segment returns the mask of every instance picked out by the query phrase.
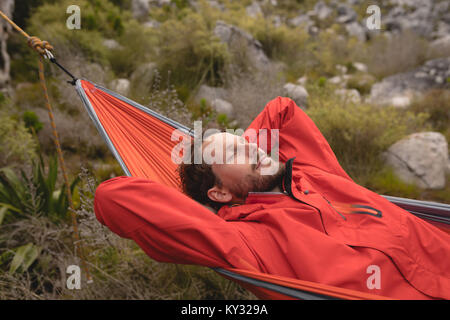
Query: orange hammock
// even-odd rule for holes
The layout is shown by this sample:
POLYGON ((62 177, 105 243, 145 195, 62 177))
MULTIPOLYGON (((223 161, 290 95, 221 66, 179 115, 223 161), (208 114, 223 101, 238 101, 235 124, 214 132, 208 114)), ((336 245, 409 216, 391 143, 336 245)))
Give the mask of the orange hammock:
MULTIPOLYGON (((171 151, 179 141, 172 141, 171 137, 175 128, 184 134, 193 136, 190 129, 147 108, 114 92, 85 80, 76 80, 76 89, 82 100, 91 118, 113 154, 120 164, 126 175, 146 178, 179 189, 179 183, 176 171, 177 166, 171 159, 171 151)), ((215 268, 214 270, 227 278, 237 282, 260 298, 265 299, 388 299, 388 298, 356 291, 295 279, 237 269, 226 269, 215 268)), ((447 232, 450 232, 450 205, 385 196, 389 200, 417 215, 428 220, 447 232)))

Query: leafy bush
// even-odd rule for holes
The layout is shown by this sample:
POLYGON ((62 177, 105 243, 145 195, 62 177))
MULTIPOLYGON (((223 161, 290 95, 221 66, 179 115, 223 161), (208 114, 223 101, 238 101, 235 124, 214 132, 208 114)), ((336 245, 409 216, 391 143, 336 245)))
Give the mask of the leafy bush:
POLYGON ((366 46, 361 48, 357 53, 357 61, 361 61, 367 65, 370 73, 381 79, 387 76, 398 73, 407 71, 419 65, 423 64, 427 56, 428 45, 426 41, 417 35, 411 32, 406 31, 402 33, 395 34, 390 37, 385 37, 384 35, 380 35, 370 40, 366 46))
POLYGON ((450 143, 450 91, 443 89, 433 89, 428 92, 422 97, 417 100, 410 106, 410 110, 416 113, 426 113, 429 115, 428 122, 432 125, 433 129, 442 133, 446 136, 447 141, 450 143))
POLYGON ((6 103, 0 104, 0 166, 12 165, 23 162, 29 162, 36 157, 36 149, 37 145, 31 133, 27 129, 23 122, 18 119, 18 116, 14 116, 12 112, 6 109, 6 103))
MULTIPOLYGON (((92 1, 82 0, 75 3, 80 7, 81 15, 81 29, 77 29, 71 30, 66 27, 66 21, 68 17, 66 10, 68 6, 73 4, 73 1, 67 0, 49 3, 45 3, 37 8, 29 20, 28 32, 41 38, 41 39, 49 41, 57 50, 64 47, 73 53, 77 52, 89 58, 89 60, 99 62, 103 65, 108 65, 107 60, 108 49, 103 45, 104 38, 118 38, 126 32, 124 21, 131 19, 131 14, 127 11, 122 11, 109 1, 92 1)), ((56 57, 59 57, 56 52, 56 57)))
POLYGON ((190 9, 184 9, 183 14, 179 19, 171 18, 162 23, 161 26, 153 31, 157 39, 157 43, 158 51, 155 58, 162 75, 166 75, 170 70, 171 74, 171 81, 175 86, 186 85, 191 89, 202 83, 208 83, 212 85, 216 85, 221 83, 220 73, 228 60, 229 56, 226 45, 213 35, 212 30, 213 27, 207 17, 190 9))
POLYGON ((43 125, 39 120, 38 116, 32 111, 25 111, 22 116, 22 118, 24 122, 25 127, 29 129, 32 132, 38 133, 43 127, 43 125))
MULTIPOLYGON (((57 186, 58 164, 56 156, 49 159, 47 174, 45 171, 45 164, 41 155, 38 162, 34 160, 30 170, 20 169, 20 176, 13 169, 6 167, 0 169, 0 206, 5 207, 14 215, 21 217, 25 217, 31 214, 43 214, 53 219, 64 219, 68 217, 68 203, 65 184, 63 184, 58 190, 57 186)), ((70 187, 72 194, 78 181, 76 177, 71 183, 70 187)))
POLYGON ((380 154, 397 141, 409 134, 427 129, 425 122, 427 115, 423 113, 415 114, 411 111, 399 110, 393 107, 379 108, 366 104, 354 104, 344 101, 334 94, 332 88, 309 87, 309 108, 307 112, 329 143, 344 169, 349 175, 365 184, 382 166, 380 154))

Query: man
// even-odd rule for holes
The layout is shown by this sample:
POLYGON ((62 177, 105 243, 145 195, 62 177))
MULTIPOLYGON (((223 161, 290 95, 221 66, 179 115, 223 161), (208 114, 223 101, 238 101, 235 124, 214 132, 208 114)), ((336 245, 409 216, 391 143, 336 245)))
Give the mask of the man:
POLYGON ((288 98, 279 97, 271 101, 246 130, 256 132, 261 129, 278 130, 279 162, 267 157, 272 149, 262 150, 258 148, 261 136, 251 137, 246 140, 223 133, 207 137, 201 146, 202 151, 212 150, 201 164, 181 164, 179 171, 184 192, 196 201, 172 189, 146 179, 123 177, 111 179, 101 184, 96 191, 95 212, 99 221, 121 236, 133 239, 151 257, 159 261, 202 265, 212 267, 232 267, 321 283, 394 298, 411 299, 450 298, 450 236, 391 203, 384 198, 356 184, 343 170, 325 139, 309 117, 288 98), (218 213, 213 213, 199 203, 215 208, 218 213), (234 150, 228 160, 227 149, 234 150), (261 174, 269 168, 270 174, 261 174), (240 146, 245 152, 237 152, 240 146), (235 161, 242 156, 244 161, 235 161))

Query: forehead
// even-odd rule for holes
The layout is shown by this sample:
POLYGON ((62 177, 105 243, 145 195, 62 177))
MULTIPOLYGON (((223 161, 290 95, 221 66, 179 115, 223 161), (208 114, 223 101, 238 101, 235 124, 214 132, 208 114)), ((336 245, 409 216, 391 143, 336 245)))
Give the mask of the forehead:
POLYGON ((223 145, 225 144, 234 143, 235 139, 239 137, 239 136, 226 132, 220 132, 222 133, 211 134, 213 135, 209 136, 205 139, 204 140, 203 145, 204 147, 210 144, 211 143, 223 145))

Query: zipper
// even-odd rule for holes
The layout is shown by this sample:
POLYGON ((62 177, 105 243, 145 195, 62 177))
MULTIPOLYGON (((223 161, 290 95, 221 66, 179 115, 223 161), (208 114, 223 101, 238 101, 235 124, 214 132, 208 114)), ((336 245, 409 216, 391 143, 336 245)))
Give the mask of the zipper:
POLYGON ((342 217, 345 222, 347 220, 345 216, 335 209, 334 207, 329 200, 322 195, 321 195, 328 203, 332 209, 342 217))

